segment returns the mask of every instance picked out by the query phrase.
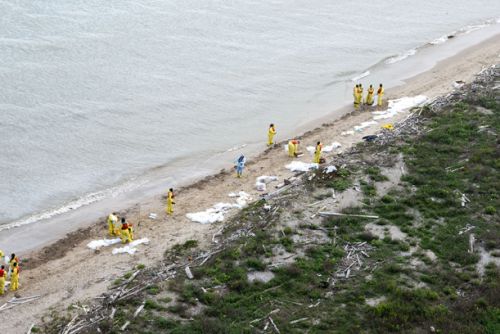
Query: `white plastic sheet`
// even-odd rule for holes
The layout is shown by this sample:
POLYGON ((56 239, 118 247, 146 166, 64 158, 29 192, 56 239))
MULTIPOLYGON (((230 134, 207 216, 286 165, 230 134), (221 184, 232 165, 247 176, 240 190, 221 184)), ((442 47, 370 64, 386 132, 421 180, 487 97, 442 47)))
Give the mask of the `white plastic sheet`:
POLYGON ((128 244, 122 247, 113 249, 112 252, 113 255, 119 254, 126 253, 133 255, 137 250, 136 247, 141 244, 145 244, 149 243, 149 239, 147 238, 143 238, 141 239, 135 240, 128 244))
POLYGON ((316 163, 307 163, 299 161, 294 161, 284 167, 294 172, 295 171, 308 171, 312 169, 316 169, 320 166, 316 163))
POLYGON ((114 239, 110 239, 94 240, 88 243, 87 246, 88 248, 96 250, 101 248, 102 247, 107 247, 120 242, 121 240, 120 238, 116 238, 114 239))
POLYGON ((203 224, 209 224, 217 222, 221 222, 224 220, 224 216, 232 209, 241 209, 248 205, 248 202, 252 200, 251 196, 247 192, 241 191, 237 193, 230 193, 229 196, 230 197, 236 198, 236 203, 223 203, 223 202, 215 204, 214 206, 204 211, 197 212, 191 213, 186 214, 186 217, 192 221, 203 224))

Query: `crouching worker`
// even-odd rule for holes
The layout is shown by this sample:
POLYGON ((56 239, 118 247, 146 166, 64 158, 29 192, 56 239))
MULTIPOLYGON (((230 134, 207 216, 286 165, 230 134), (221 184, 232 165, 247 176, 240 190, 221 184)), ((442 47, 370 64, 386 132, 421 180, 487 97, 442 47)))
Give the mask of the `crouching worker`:
POLYGON ((290 140, 288 144, 288 149, 289 157, 294 157, 294 158, 298 156, 298 152, 300 141, 298 140, 292 139, 294 140, 290 140))
POLYGON ((125 218, 122 218, 121 221, 121 239, 123 244, 131 242, 133 240, 132 237, 133 233, 131 232, 132 230, 132 226, 131 224, 127 224, 125 218))
POLYGON ((18 290, 19 280, 19 269, 18 264, 17 262, 13 264, 13 268, 12 270, 11 277, 10 290, 13 291, 14 291, 18 290))

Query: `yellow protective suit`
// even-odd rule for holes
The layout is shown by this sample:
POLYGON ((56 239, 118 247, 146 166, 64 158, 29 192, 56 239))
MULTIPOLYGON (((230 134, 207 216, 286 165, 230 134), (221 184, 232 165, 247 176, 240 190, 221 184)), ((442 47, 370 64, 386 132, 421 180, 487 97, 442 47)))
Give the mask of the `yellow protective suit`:
POLYGON ((130 240, 132 241, 134 240, 134 236, 133 232, 134 234, 133 228, 131 224, 128 224, 128 228, 130 237, 130 240))
POLYGON ((389 124, 386 124, 382 125, 383 130, 384 129, 391 130, 391 131, 395 129, 394 128, 393 124, 387 123, 389 124))
POLYGON ((363 92, 363 87, 360 85, 358 89, 358 101, 359 105, 363 104, 364 103, 363 92))
POLYGON ((296 157, 298 150, 298 142, 295 140, 290 140, 288 144, 288 152, 290 157, 296 157))
POLYGON ((122 224, 121 235, 121 239, 123 244, 127 243, 132 241, 132 237, 131 237, 128 225, 127 226, 123 226, 122 224))
POLYGON ((370 89, 369 87, 366 99, 366 104, 369 105, 373 105, 374 101, 373 97, 374 93, 374 91, 373 87, 370 86, 370 89))
POLYGON ((20 265, 18 263, 18 258, 16 257, 15 256, 13 260, 12 258, 9 262, 9 271, 10 269, 11 273, 14 267, 14 263, 16 263, 16 266, 20 265))
POLYGON ((4 270, 2 274, 0 277, 0 295, 3 295, 4 294, 5 286, 5 282, 6 274, 4 270))
POLYGON ((353 89, 354 108, 357 109, 359 108, 358 90, 358 86, 356 85, 353 89))
POLYGON ((173 212, 174 199, 174 195, 172 191, 169 191, 167 195, 167 204, 166 213, 170 215, 173 214, 174 210, 173 212))
POLYGON ((268 133, 268 146, 270 146, 274 144, 273 139, 276 133, 276 131, 274 127, 275 126, 271 127, 270 126, 268 133))
POLYGON ((383 87, 379 87, 377 94, 378 95, 377 104, 378 106, 382 106, 382 102, 384 93, 384 89, 383 87))
POLYGON ((313 162, 319 164, 320 162, 322 146, 321 144, 318 144, 316 147, 314 154, 314 158, 313 162))
POLYGON ((19 268, 15 267, 12 272, 11 278, 10 289, 11 291, 15 291, 18 289, 19 279, 19 268))
POLYGON ((112 214, 111 214, 108 217, 107 221, 108 223, 108 231, 110 236, 114 236, 119 234, 117 232, 118 230, 117 226, 118 218, 116 215, 112 214))

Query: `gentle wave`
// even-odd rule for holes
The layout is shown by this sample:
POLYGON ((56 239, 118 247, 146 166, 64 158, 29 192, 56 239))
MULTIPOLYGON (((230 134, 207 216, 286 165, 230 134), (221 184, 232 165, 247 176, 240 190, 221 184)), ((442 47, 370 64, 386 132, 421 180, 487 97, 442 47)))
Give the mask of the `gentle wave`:
POLYGON ((500 16, 499 18, 486 20, 484 23, 472 25, 468 25, 452 32, 448 34, 442 36, 428 43, 434 45, 441 44, 453 38, 463 34, 467 34, 472 32, 478 30, 485 28, 494 24, 499 24, 500 22, 500 16))
POLYGON ((385 64, 389 64, 388 65, 396 63, 401 61, 407 58, 416 54, 418 50, 414 49, 409 49, 411 50, 408 50, 395 56, 393 56, 389 58, 385 61, 385 64))
MULTIPOLYGON (((426 45, 437 45, 442 44, 446 42, 450 39, 457 37, 461 35, 470 33, 477 30, 485 28, 494 24, 500 23, 500 16, 499 18, 486 20, 484 23, 473 25, 468 25, 464 27, 442 36, 431 41, 426 45)), ((413 49, 408 50, 400 54, 391 57, 385 60, 385 64, 389 64, 388 65, 396 63, 416 54, 418 49, 426 46, 424 44, 423 46, 413 49)))
POLYGON ((355 82, 356 81, 361 79, 370 75, 370 71, 368 71, 370 70, 366 71, 359 75, 351 79, 351 81, 355 82))
POLYGON ((56 209, 48 210, 8 224, 0 225, 0 231, 8 230, 14 228, 39 222, 76 209, 95 203, 104 199, 114 197, 137 188, 145 183, 147 181, 139 182, 131 180, 121 185, 96 192, 91 193, 68 203, 56 209))
POLYGON ((434 45, 436 45, 441 44, 445 42, 449 39, 453 37, 450 37, 455 35, 453 34, 449 35, 444 35, 430 42, 429 44, 434 45))

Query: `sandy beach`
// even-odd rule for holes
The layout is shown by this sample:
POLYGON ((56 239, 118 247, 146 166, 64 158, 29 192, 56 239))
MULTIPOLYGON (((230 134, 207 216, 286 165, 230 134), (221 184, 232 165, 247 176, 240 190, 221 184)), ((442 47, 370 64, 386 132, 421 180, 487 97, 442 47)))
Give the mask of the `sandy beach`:
MULTIPOLYGON (((201 245, 210 243, 212 236, 224 223, 204 224, 195 223, 186 218, 186 214, 205 210, 220 202, 233 202, 228 193, 243 191, 249 194, 255 201, 262 193, 255 189, 255 178, 264 175, 274 175, 279 181, 268 185, 268 190, 294 174, 283 167, 291 161, 283 149, 284 141, 271 148, 265 150, 263 137, 263 152, 249 162, 241 179, 236 178, 230 166, 219 173, 177 190, 175 212, 171 218, 164 213, 164 196, 156 196, 134 205, 122 212, 135 227, 136 239, 146 237, 151 241, 148 245, 139 245, 137 254, 110 254, 113 247, 101 248, 98 252, 85 247, 91 240, 107 238, 107 228, 104 217, 91 225, 70 233, 63 239, 42 249, 23 256, 23 267, 18 294, 22 296, 41 295, 40 299, 0 313, 0 320, 12 324, 6 333, 25 333, 32 323, 39 322, 42 316, 51 309, 63 310, 76 301, 91 300, 105 290, 115 278, 138 264, 151 265, 163 257, 165 250, 174 245, 195 238, 201 245), (152 219, 148 217, 150 213, 157 213, 158 219, 152 219)), ((452 83, 458 80, 470 82, 476 73, 498 61, 500 54, 500 34, 440 62, 428 71, 413 77, 400 86, 387 90, 385 99, 394 99, 407 96, 425 95, 429 100, 454 90, 452 83)), ((373 115, 366 110, 352 112, 351 106, 335 111, 335 115, 344 115, 336 119, 331 115, 320 120, 316 127, 310 128, 299 137, 304 155, 296 160, 312 163, 312 156, 304 149, 319 140, 326 144, 339 141, 341 147, 323 155, 328 162, 335 161, 335 155, 361 141, 363 136, 378 133, 382 124, 393 123, 406 117, 408 113, 400 113, 392 118, 367 127, 364 131, 342 136, 343 132, 352 131, 355 126, 372 119, 373 115)), ((0 298, 2 303, 12 297, 12 292, 0 298)))

